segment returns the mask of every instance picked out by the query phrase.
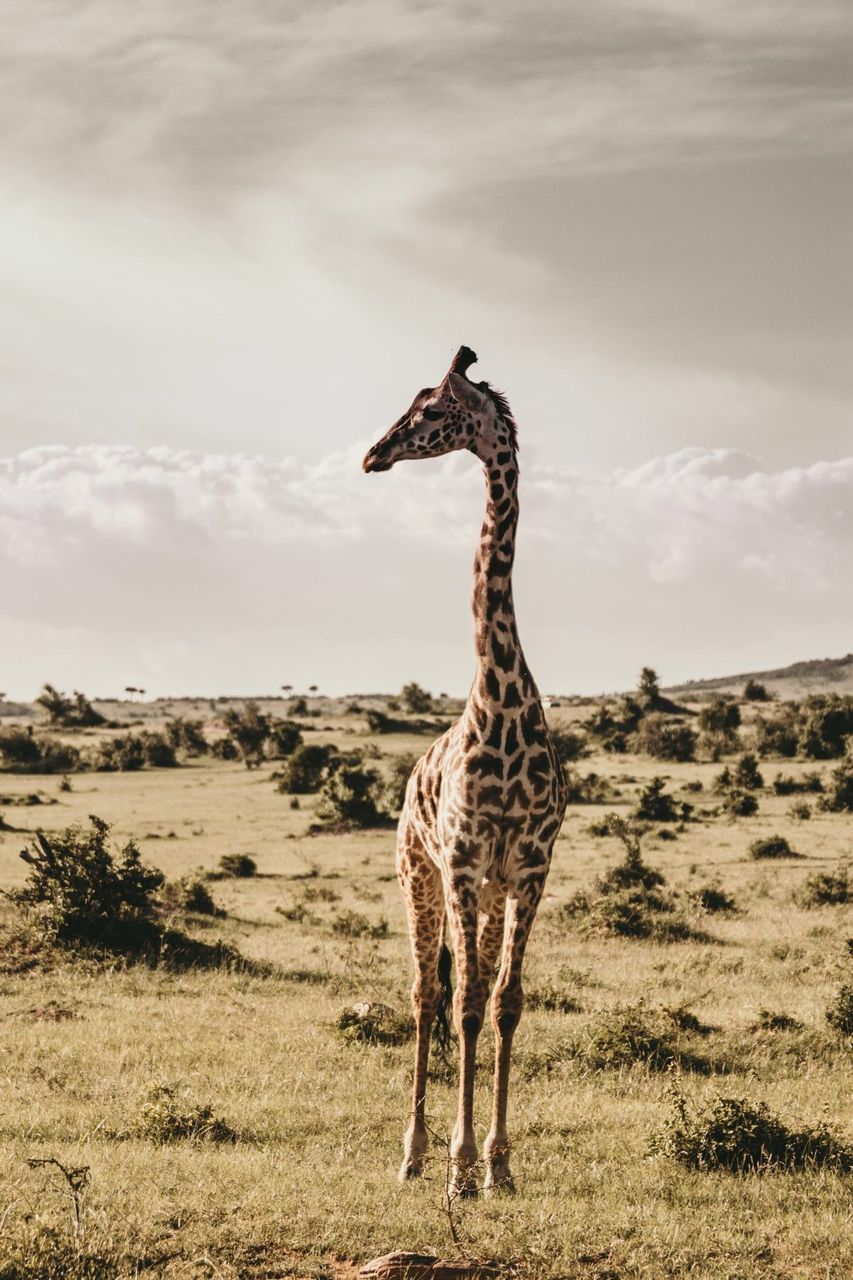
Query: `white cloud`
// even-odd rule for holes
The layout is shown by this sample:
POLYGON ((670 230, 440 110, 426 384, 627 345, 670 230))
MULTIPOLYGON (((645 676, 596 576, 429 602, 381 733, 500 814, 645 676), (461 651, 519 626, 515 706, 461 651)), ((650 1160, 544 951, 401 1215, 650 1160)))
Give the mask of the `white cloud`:
MULTIPOLYGON (((481 477, 467 454, 370 478, 360 473, 358 449, 331 455, 315 466, 248 455, 95 446, 75 448, 37 448, 0 461, 0 637, 4 654, 3 685, 24 696, 46 678, 102 691, 138 682, 169 692, 273 689, 286 680, 318 681, 330 689, 393 688, 414 672, 442 687, 463 688, 472 667, 467 602, 470 558, 482 510, 481 477)), ((522 514, 516 592, 525 647, 543 686, 570 689, 624 686, 641 661, 654 661, 673 679, 847 650, 853 615, 847 578, 853 541, 853 457, 774 472, 736 451, 688 449, 597 480, 534 466, 522 476, 522 514)))

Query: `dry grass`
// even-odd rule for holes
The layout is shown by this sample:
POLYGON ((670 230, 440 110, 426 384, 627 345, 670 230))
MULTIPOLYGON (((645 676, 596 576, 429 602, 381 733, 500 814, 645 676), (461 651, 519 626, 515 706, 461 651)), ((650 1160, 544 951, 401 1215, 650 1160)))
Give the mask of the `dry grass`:
MULTIPOLYGON (((270 977, 228 971, 188 972, 56 963, 0 973, 3 1081, 0 1259, 1 1280, 49 1277, 49 1257, 62 1261, 56 1276, 219 1277, 321 1276, 394 1248, 448 1248, 439 1147, 427 1182, 400 1188, 394 1178, 408 1105, 411 1045, 379 1045, 342 1039, 335 1026, 342 1006, 370 1000, 406 1010, 411 977, 404 917, 393 873, 393 832, 305 835, 314 817, 312 796, 295 812, 270 779, 273 763, 250 773, 242 765, 196 761, 178 771, 75 776, 71 793, 59 791, 59 778, 5 779, 4 792, 41 790, 59 804, 14 810, 16 828, 61 828, 94 812, 113 823, 117 842, 131 835, 170 879, 217 867, 221 855, 243 850, 257 861, 258 876, 217 881, 216 894, 228 917, 194 925, 208 942, 218 936, 274 969, 270 977), (238 1135, 234 1143, 153 1142, 133 1122, 157 1085, 212 1108, 238 1135), (47 1157, 91 1170, 77 1238, 63 1180, 27 1161, 47 1157), (333 927, 346 910, 387 929, 350 936, 333 927)), ((736 899, 740 914, 693 916, 715 942, 660 943, 589 935, 567 923, 558 908, 623 856, 616 842, 588 834, 603 807, 570 808, 528 957, 527 987, 548 994, 526 1013, 517 1038, 519 1065, 553 1049, 548 1070, 515 1072, 511 1110, 518 1197, 456 1206, 464 1248, 481 1256, 514 1258, 530 1276, 804 1278, 853 1273, 850 1181, 820 1170, 746 1177, 695 1172, 648 1153, 649 1136, 667 1113, 667 1077, 641 1062, 597 1069, 557 1050, 622 1005, 690 1011, 713 1030, 701 1037, 701 1051, 726 1078, 726 1093, 748 1096, 802 1127, 827 1120, 853 1139, 842 1100, 851 1096, 853 1057, 823 1015, 841 983, 851 907, 801 908, 795 895, 808 874, 833 871, 852 848, 850 815, 816 813, 805 826, 792 822, 788 799, 762 792, 757 816, 734 822, 704 815, 716 803, 709 787, 719 765, 683 765, 601 756, 579 763, 612 780, 626 815, 650 777, 665 772, 668 789, 696 804, 696 818, 674 841, 648 835, 643 856, 683 892, 713 880, 736 899), (750 842, 777 833, 786 836, 805 858, 766 866, 748 859, 750 842), (792 1027, 761 1016, 768 1010, 796 1021, 792 1027), (704 781, 704 792, 680 792, 694 778, 704 781)), ((436 1133, 452 1126, 455 1089, 449 1074, 437 1068, 427 1107, 436 1133)), ((21 832, 0 831, 0 886, 8 888, 24 879, 21 832)), ((321 718, 311 740, 364 744, 358 720, 321 718)), ((486 1128, 490 1033, 485 1033, 476 1100, 481 1137, 486 1128)), ((721 1081, 684 1071, 681 1085, 694 1099, 711 1098, 721 1081)), ((385 753, 423 750, 426 738, 396 735, 374 740, 385 753)), ((816 767, 785 762, 786 773, 816 767)))

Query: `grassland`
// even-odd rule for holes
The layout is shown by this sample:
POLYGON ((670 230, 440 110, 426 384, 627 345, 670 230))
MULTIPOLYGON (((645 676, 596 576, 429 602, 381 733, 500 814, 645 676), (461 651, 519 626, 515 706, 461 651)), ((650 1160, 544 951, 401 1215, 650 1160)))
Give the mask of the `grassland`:
MULTIPOLYGON (((411 1045, 354 1044, 335 1029, 343 1005, 377 999, 405 1011, 411 979, 405 923, 393 868, 393 830, 310 835, 314 797, 293 809, 271 780, 273 763, 249 772, 242 764, 202 759, 173 770, 73 775, 71 792, 60 791, 59 779, 0 775, 3 796, 38 790, 51 805, 3 807, 8 830, 0 830, 0 888, 22 883, 26 869, 17 852, 37 826, 56 831, 94 812, 113 824, 116 841, 137 837, 145 859, 173 878, 216 865, 223 853, 251 853, 260 874, 210 884, 224 917, 190 917, 188 927, 200 938, 222 937, 261 967, 185 971, 55 957, 29 968, 0 960, 2 1054, 0 1278, 59 1276, 255 1277, 336 1275, 394 1247, 452 1252, 444 1189, 443 1137, 453 1124, 453 1073, 437 1065, 427 1105, 437 1140, 428 1180, 402 1188, 395 1179, 410 1087, 411 1045), (187 1105, 206 1104, 235 1131, 236 1141, 158 1143, 139 1128, 147 1098, 155 1085, 170 1085, 187 1105), (49 1157, 90 1171, 82 1202, 82 1235, 75 1239, 69 1191, 56 1167, 30 1168, 29 1160, 49 1157), (347 911, 365 918, 376 937, 347 921, 347 911)), ((712 815, 714 763, 675 764, 603 754, 579 762, 606 777, 615 793, 607 806, 570 806, 529 954, 525 986, 531 999, 517 1038, 511 1117, 517 1197, 455 1204, 452 1226, 465 1253, 512 1260, 524 1275, 613 1280, 623 1277, 827 1278, 853 1274, 852 1180, 821 1169, 746 1175, 691 1171, 649 1151, 649 1134, 667 1120, 672 1076, 638 1062, 603 1068, 583 1046, 606 1012, 628 1005, 692 1012, 710 1031, 686 1037, 707 1070, 680 1072, 680 1088, 691 1098, 723 1093, 764 1101, 793 1124, 829 1123, 850 1142, 853 1056, 823 1015, 842 978, 850 907, 801 908, 794 895, 808 874, 835 869, 853 850, 851 815, 817 812, 805 823, 790 818, 790 800, 762 790, 758 815, 733 822, 712 815), (700 939, 665 944, 586 932, 561 906, 622 856, 617 842, 588 830, 608 810, 629 813, 643 784, 656 775, 695 808, 694 819, 669 840, 655 828, 644 840, 644 857, 682 891, 717 880, 741 908, 734 915, 689 914, 700 939), (748 858, 751 840, 779 833, 804 857, 762 864, 748 858), (772 1030, 761 1010, 795 1020, 772 1030)), ((421 750, 429 739, 400 733, 371 739, 360 717, 315 718, 311 740, 374 747, 384 755, 421 750)), ((491 1035, 483 1034, 477 1104, 481 1137, 486 1129, 491 1035)), ((17 908, 2 907, 6 930, 16 927, 17 908)), ((777 767, 796 774, 816 765, 787 761, 777 767)))

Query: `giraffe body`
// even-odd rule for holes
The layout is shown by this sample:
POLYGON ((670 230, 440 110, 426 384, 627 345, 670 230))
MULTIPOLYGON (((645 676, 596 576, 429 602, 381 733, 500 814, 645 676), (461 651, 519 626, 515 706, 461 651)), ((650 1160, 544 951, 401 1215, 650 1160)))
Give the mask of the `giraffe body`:
POLYGON ((454 950, 458 982, 454 1000, 454 1020, 460 1044, 459 1112, 451 1146, 454 1190, 460 1194, 476 1194, 475 1168, 478 1156, 473 1124, 473 1097, 476 1048, 492 983, 491 1017, 495 1033, 495 1068, 491 1127, 484 1146, 486 1190, 512 1187, 506 1117, 511 1046, 523 1003, 521 972, 526 945, 542 893, 566 804, 565 784, 536 687, 520 648, 512 600, 511 577, 518 514, 515 422, 503 397, 484 384, 472 384, 464 374, 476 357, 463 347, 439 388, 421 391, 410 409, 365 457, 365 471, 385 470, 402 458, 430 457, 468 447, 483 462, 487 491, 486 514, 475 559, 473 599, 477 672, 463 715, 427 751, 412 771, 398 828, 397 869, 407 909, 415 971, 412 995, 416 1026, 416 1054, 411 1121, 405 1137, 401 1178, 420 1176, 426 1151, 425 1098, 430 1034, 440 998, 439 959, 447 922, 454 950))

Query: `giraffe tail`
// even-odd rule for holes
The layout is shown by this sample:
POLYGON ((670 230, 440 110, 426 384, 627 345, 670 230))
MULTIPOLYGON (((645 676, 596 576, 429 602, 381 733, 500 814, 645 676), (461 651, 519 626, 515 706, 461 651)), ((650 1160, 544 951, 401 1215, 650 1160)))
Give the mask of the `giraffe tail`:
POLYGON ((433 1035, 441 1055, 445 1059, 450 1046, 452 1035, 452 1028, 450 1015, 453 994, 452 979, 453 958, 449 947, 443 942, 439 955, 438 970, 440 990, 433 1035))

